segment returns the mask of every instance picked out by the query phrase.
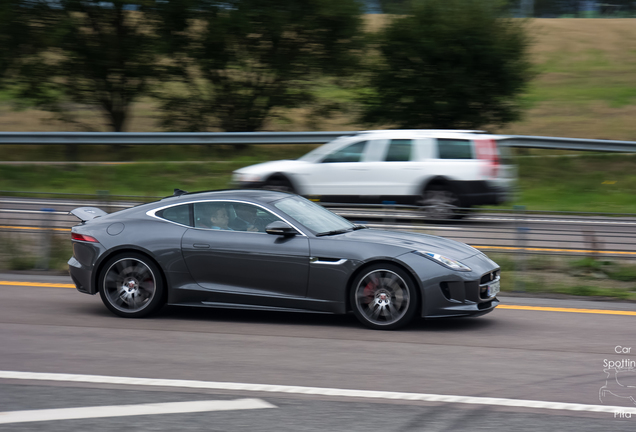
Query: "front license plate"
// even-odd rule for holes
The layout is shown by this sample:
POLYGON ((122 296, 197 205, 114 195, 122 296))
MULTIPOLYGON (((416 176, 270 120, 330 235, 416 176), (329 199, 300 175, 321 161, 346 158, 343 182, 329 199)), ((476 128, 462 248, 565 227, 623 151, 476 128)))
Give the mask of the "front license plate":
POLYGON ((488 287, 487 295, 488 297, 492 297, 496 295, 500 292, 500 281, 496 281, 496 282, 491 283, 488 287))

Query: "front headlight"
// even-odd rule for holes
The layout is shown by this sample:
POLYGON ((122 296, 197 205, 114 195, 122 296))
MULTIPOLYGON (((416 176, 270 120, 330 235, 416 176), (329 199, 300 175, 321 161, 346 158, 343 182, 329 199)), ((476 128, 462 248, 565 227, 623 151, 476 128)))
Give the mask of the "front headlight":
POLYGON ((414 253, 424 257, 432 260, 453 270, 466 272, 471 271, 471 268, 462 263, 458 261, 441 255, 436 253, 425 251, 414 251, 414 253))

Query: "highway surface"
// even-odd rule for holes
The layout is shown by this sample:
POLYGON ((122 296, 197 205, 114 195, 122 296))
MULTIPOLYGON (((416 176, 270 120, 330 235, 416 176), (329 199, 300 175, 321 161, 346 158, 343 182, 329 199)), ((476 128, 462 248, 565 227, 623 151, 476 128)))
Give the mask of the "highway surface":
POLYGON ((635 370, 629 362, 636 359, 636 304, 567 300, 552 300, 501 296, 502 306, 483 318, 436 321, 420 320, 402 331, 371 331, 360 326, 353 316, 312 315, 166 307, 155 317, 137 320, 114 317, 96 297, 74 291, 67 276, 1 274, 0 285, 0 431, 370 431, 634 431, 636 423, 636 387, 635 370), (613 375, 622 372, 620 385, 613 375))

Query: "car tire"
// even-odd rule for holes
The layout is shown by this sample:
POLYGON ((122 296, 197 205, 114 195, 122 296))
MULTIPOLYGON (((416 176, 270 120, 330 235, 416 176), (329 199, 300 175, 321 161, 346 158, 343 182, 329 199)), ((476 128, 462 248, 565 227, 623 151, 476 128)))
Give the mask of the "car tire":
POLYGON ((102 301, 109 310, 122 317, 133 318, 145 317, 157 311, 164 304, 164 283, 160 269, 150 258, 138 253, 131 252, 116 255, 109 259, 102 268, 98 280, 98 287, 102 301))
POLYGON ((459 197, 448 188, 444 186, 435 185, 427 188, 423 193, 420 202, 421 208, 427 219, 436 220, 443 220, 460 219, 465 216, 465 212, 461 211, 459 197))
POLYGON ((350 291, 350 303, 355 315, 362 324, 372 329, 385 330, 393 330, 407 325, 413 318, 418 308, 418 289, 409 274, 401 268, 395 265, 387 263, 380 263, 368 267, 362 270, 352 283, 350 291))
POLYGON ((288 179, 284 177, 275 177, 266 181, 264 188, 270 190, 280 191, 284 192, 295 193, 294 187, 288 179))

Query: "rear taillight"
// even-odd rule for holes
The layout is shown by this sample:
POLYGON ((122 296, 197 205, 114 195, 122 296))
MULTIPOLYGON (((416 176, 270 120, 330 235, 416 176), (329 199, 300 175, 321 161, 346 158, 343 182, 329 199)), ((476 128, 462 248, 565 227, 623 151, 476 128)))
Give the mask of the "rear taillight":
POLYGON ((480 139, 475 141, 475 146, 478 159, 486 160, 488 163, 485 169, 484 176, 493 178, 497 177, 499 165, 499 156, 496 141, 492 139, 480 139))
POLYGON ((71 234, 72 240, 98 243, 98 240, 91 236, 81 234, 72 232, 71 234))

